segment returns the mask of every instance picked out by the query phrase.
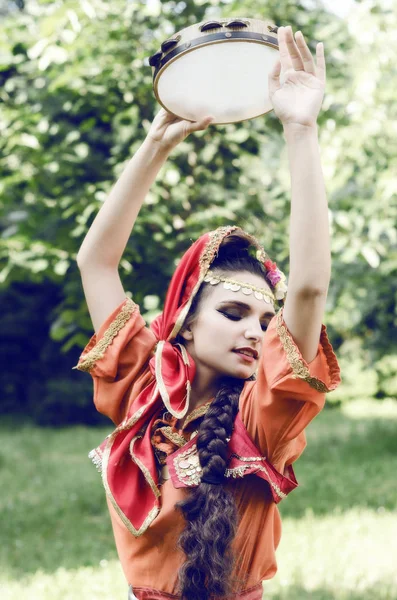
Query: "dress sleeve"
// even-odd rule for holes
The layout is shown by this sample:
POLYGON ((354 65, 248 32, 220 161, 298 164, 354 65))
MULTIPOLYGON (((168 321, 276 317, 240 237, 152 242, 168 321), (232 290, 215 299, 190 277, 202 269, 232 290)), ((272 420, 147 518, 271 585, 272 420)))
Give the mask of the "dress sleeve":
POLYGON ((304 360, 285 323, 282 308, 269 324, 265 337, 256 381, 246 383, 240 398, 240 410, 242 419, 252 439, 273 464, 281 470, 298 458, 305 448, 306 442, 304 429, 321 410, 325 403, 325 394, 335 389, 340 384, 340 370, 337 360, 327 336, 326 327, 322 326, 317 355, 309 364, 304 360))
POLYGON ((90 373, 93 379, 94 389, 94 402, 97 410, 111 418, 115 424, 119 424, 123 419, 131 403, 152 378, 149 368, 149 361, 152 356, 157 340, 152 331, 146 326, 145 322, 140 314, 138 305, 128 298, 116 308, 99 329, 98 333, 94 334, 83 351, 75 368, 90 373))

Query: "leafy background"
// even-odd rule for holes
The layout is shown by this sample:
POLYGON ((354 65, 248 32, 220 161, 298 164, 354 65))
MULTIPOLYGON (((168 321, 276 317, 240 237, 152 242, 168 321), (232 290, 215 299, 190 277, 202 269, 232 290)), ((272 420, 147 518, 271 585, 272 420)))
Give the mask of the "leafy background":
MULTIPOLYGON (((397 13, 394 0, 356 0, 346 18, 340 17, 316 0, 186 0, 182 1, 136 0, 0 0, 0 388, 0 481, 0 599, 17 600, 27 595, 33 600, 113 600, 126 597, 126 584, 117 558, 102 486, 86 455, 112 428, 93 408, 91 377, 71 369, 92 332, 75 258, 85 234, 119 174, 143 140, 157 109, 147 59, 171 33, 209 16, 245 16, 267 18, 303 31, 313 50, 317 41, 324 41, 327 61, 327 88, 320 119, 320 143, 329 202, 332 234, 333 274, 325 321, 342 367, 343 385, 329 396, 327 407, 308 429, 308 448, 296 467, 300 486, 281 508, 284 532, 277 554, 279 570, 275 578, 264 583, 264 598, 279 600, 396 600, 397 506, 397 400, 396 298, 397 294, 397 66, 397 13)), ((290 186, 286 149, 279 121, 271 114, 245 123, 220 127, 190 137, 173 152, 150 191, 119 268, 124 286, 139 304, 149 322, 159 310, 176 261, 192 240, 205 230, 226 223, 238 223, 261 239, 272 257, 288 272, 287 244, 290 186)))
MULTIPOLYGON (((318 39, 324 41, 327 61, 327 91, 319 120, 322 155, 331 217, 333 269, 326 322, 343 368, 344 384, 329 400, 339 403, 361 395, 383 398, 397 396, 396 300, 397 296, 397 117, 396 86, 397 16, 392 1, 367 0, 356 3, 351 19, 342 19, 327 11, 320 1, 186 0, 182 1, 98 0, 35 1, 0 4, 3 15, 0 43, 0 273, 1 383, 0 411, 28 415, 40 424, 95 423, 99 420, 91 405, 91 380, 71 369, 92 332, 74 257, 94 217, 126 163, 141 144, 157 109, 147 59, 171 33, 209 16, 249 15, 302 29, 313 50, 318 39)), ((285 143, 278 119, 272 114, 240 124, 222 126, 190 137, 174 151, 152 187, 119 267, 124 284, 149 321, 160 307, 177 258, 199 234, 224 223, 237 223, 260 238, 269 252, 288 273, 288 231, 290 184, 285 143)))

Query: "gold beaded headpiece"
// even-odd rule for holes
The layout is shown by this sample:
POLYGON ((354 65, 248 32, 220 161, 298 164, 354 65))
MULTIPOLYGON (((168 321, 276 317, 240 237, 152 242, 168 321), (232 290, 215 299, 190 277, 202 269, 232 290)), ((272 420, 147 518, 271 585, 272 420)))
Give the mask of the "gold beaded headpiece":
POLYGON ((275 296, 270 290, 263 288, 259 288, 249 283, 243 282, 217 275, 211 271, 208 272, 203 281, 212 285, 216 285, 222 282, 224 289, 234 291, 242 291, 243 294, 248 295, 253 294, 256 299, 268 302, 275 306, 276 302, 275 296))

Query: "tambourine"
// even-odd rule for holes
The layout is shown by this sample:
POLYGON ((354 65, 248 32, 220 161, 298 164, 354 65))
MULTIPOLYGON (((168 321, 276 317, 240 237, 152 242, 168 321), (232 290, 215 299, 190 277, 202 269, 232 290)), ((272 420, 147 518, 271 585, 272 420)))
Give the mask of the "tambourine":
POLYGON ((209 115, 213 115, 215 124, 233 123, 250 119, 266 114, 272 110, 268 88, 268 75, 278 58, 278 47, 277 27, 269 21, 245 18, 211 20, 199 23, 181 30, 161 44, 161 49, 149 58, 149 63, 152 68, 154 93, 158 102, 169 112, 183 119, 195 121, 209 115))

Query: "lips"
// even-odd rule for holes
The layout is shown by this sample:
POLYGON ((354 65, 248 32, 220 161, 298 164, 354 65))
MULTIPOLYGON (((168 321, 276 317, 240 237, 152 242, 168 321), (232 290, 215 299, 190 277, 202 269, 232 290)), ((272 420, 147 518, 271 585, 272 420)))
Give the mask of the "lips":
POLYGON ((254 349, 250 347, 243 347, 235 349, 234 348, 233 352, 246 356, 250 357, 256 360, 258 359, 258 352, 254 349))

